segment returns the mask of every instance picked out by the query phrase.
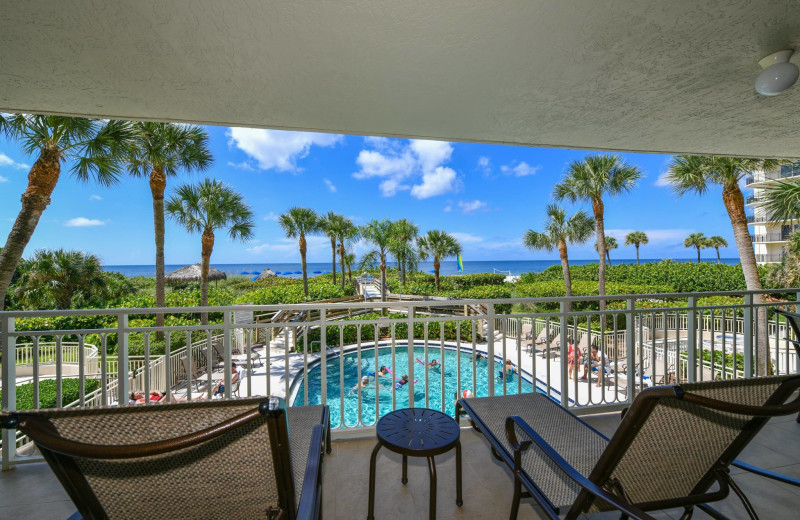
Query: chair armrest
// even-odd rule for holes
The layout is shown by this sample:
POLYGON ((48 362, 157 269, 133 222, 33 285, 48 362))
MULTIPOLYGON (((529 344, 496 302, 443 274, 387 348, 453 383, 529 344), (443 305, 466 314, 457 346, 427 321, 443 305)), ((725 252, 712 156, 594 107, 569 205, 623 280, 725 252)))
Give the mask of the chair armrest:
POLYGON ((608 492, 584 476, 572 466, 519 416, 511 416, 506 419, 506 431, 509 441, 515 452, 515 464, 521 457, 521 452, 526 451, 534 443, 553 461, 566 476, 575 482, 582 488, 594 496, 616 508, 634 520, 655 520, 653 517, 631 504, 608 492), (520 428, 531 440, 518 442, 515 427, 520 428))
POLYGON ((295 490, 296 493, 300 491, 300 501, 297 512, 297 520, 314 520, 320 517, 322 494, 322 460, 325 449, 325 427, 320 424, 313 426, 308 458, 306 464, 303 483, 302 490, 295 490))
POLYGON ((790 476, 777 473, 745 463, 737 459, 732 462, 731 465, 752 473, 784 483, 798 487, 800 487, 800 479, 795 478, 790 476))

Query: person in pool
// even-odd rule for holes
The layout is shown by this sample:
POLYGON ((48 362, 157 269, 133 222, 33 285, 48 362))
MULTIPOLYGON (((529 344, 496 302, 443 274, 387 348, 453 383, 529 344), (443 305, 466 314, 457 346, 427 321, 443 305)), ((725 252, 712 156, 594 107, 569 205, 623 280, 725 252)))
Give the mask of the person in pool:
POLYGON ((398 385, 402 386, 408 383, 409 382, 409 378, 407 374, 403 374, 401 378, 398 382, 398 385))
POLYGON ((504 367, 504 370, 506 374, 511 375, 515 373, 516 371, 511 360, 510 359, 506 359, 504 367))
POLYGON ((435 368, 440 366, 439 360, 438 359, 434 359, 427 365, 431 368, 435 368))
POLYGON ((389 375, 388 371, 386 366, 382 365, 376 375, 379 377, 385 377, 389 375))
POLYGON ((359 384, 357 384, 354 388, 354 390, 360 388, 374 388, 374 386, 370 385, 370 381, 369 376, 364 375, 366 376, 363 376, 359 384))
POLYGON ((481 352, 477 352, 475 356, 475 361, 482 361, 486 360, 481 352))

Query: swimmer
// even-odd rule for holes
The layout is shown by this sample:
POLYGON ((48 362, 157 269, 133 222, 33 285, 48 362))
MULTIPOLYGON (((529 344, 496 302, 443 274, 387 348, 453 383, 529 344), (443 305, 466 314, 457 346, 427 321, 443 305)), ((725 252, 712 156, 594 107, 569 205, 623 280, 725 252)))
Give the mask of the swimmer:
POLYGON ((409 382, 409 378, 407 374, 403 374, 399 381, 398 380, 398 385, 401 386, 406 384, 409 382))
POLYGON ((484 360, 482 353, 478 352, 475 356, 475 361, 480 361, 484 360))
POLYGON ((388 375, 388 371, 386 366, 382 365, 377 373, 377 376, 382 377, 384 377, 388 375))
POLYGON ((370 381, 369 376, 363 376, 359 384, 357 384, 354 388, 354 389, 363 388, 374 388, 371 384, 370 386, 370 381))
POLYGON ((510 375, 514 374, 516 370, 515 369, 511 360, 507 359, 505 362, 504 369, 506 373, 510 375))
POLYGON ((438 359, 434 359, 427 365, 431 368, 439 367, 440 365, 438 359))

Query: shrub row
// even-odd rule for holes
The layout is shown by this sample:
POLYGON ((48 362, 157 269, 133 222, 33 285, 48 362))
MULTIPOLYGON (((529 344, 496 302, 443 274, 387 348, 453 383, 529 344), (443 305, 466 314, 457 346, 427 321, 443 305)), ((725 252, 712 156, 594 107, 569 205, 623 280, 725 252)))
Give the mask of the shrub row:
MULTIPOLYGON (((56 401, 56 380, 49 379, 39 381, 39 408, 53 408, 59 405, 56 401)), ((27 383, 16 387, 16 404, 17 410, 27 410, 34 409, 34 391, 33 383, 27 383)), ((78 378, 64 378, 62 381, 62 401, 61 405, 66 405, 75 401, 79 398, 79 391, 80 387, 78 378)), ((85 395, 99 388, 99 381, 92 379, 85 379, 85 395)), ((0 390, 0 396, 3 394, 0 390)))
MULTIPOLYGON (((669 287, 672 292, 699 292, 744 290, 746 286, 743 273, 740 265, 717 264, 708 262, 698 264, 689 262, 677 262, 666 260, 659 262, 645 263, 640 265, 630 264, 608 265, 606 275, 607 283, 612 282, 669 287)), ((570 267, 570 273, 573 281, 599 281, 599 264, 588 264, 570 267)), ((563 280, 561 265, 554 265, 539 273, 525 273, 521 278, 521 282, 526 283, 551 280, 563 280)))

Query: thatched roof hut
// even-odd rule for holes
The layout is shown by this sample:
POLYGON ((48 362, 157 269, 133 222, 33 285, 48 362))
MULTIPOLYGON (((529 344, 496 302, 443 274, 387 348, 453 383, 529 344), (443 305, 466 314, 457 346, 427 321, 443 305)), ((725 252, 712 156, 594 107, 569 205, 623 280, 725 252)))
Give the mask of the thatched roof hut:
MULTIPOLYGON (((201 281, 201 268, 200 264, 193 264, 179 269, 166 275, 165 279, 165 283, 178 285, 201 281)), ((208 281, 215 281, 228 278, 225 273, 209 266, 208 281)))
POLYGON ((268 278, 277 277, 276 273, 272 270, 268 268, 265 268, 256 279, 256 281, 261 280, 268 278))

